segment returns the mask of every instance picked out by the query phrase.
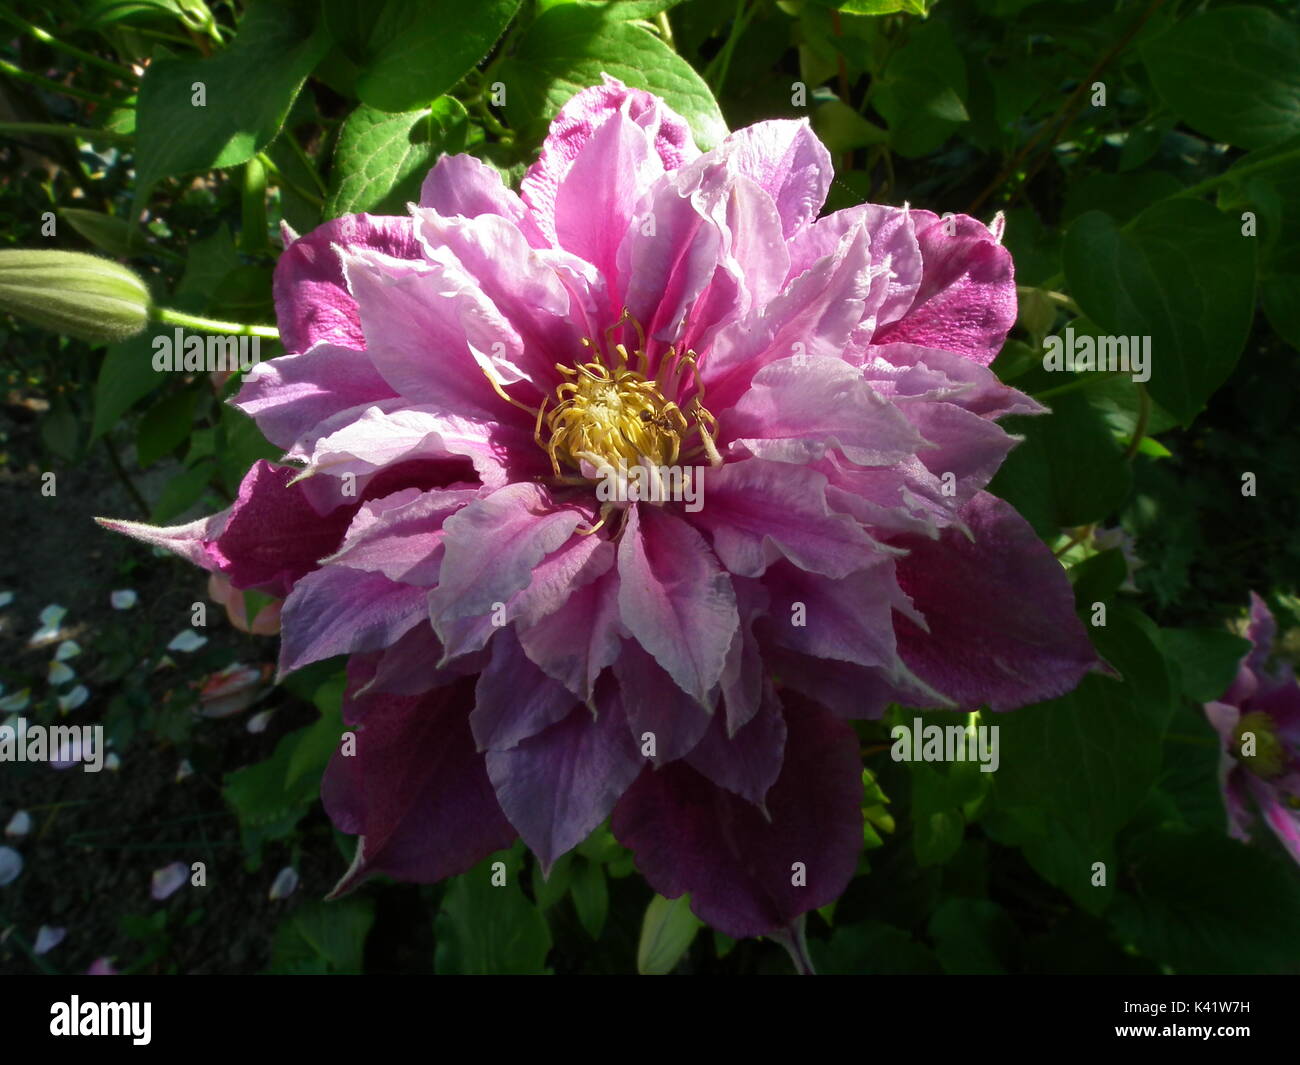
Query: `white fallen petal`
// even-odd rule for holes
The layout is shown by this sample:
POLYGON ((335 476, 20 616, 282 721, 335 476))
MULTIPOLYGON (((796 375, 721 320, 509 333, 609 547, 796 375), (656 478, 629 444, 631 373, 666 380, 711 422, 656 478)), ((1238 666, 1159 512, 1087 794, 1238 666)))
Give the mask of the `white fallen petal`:
POLYGON ((154 900, 161 901, 167 898, 178 890, 189 879, 190 869, 185 862, 175 862, 153 871, 151 883, 151 895, 154 900))
POLYGON ((55 660, 61 662, 68 660, 81 654, 81 649, 78 643, 74 640, 65 640, 59 644, 58 648, 55 655, 55 660))
POLYGON ((266 710, 258 713, 249 718, 245 727, 249 733, 257 734, 263 732, 267 727, 273 714, 272 710, 266 710))
POLYGON ((14 593, 9 591, 0 592, 0 608, 6 607, 12 603, 14 599, 14 593))
POLYGON ((194 651, 206 644, 207 638, 199 634, 192 629, 186 629, 181 632, 168 644, 166 649, 169 650, 189 653, 194 651))
POLYGON ((104 768, 112 772, 118 771, 121 766, 121 761, 118 755, 114 752, 109 751, 104 760, 104 768))
POLYGON ((47 674, 48 683, 53 686, 58 686, 73 680, 76 676, 75 672, 62 661, 54 660, 49 663, 47 674))
POLYGON ((26 709, 30 702, 30 689, 26 688, 0 699, 0 711, 7 712, 18 712, 26 709))
POLYGON ((0 846, 0 887, 6 886, 14 882, 23 871, 23 859, 20 853, 8 846, 0 846))
POLYGON ((286 898, 296 890, 300 881, 299 875, 293 867, 287 865, 276 875, 269 892, 269 900, 274 901, 286 898))
POLYGON ((90 693, 85 685, 78 685, 65 695, 59 696, 57 700, 60 710, 65 713, 80 707, 88 700, 90 693))
POLYGON ((42 925, 38 930, 35 942, 33 946, 33 953, 37 955, 43 955, 61 943, 66 936, 66 928, 42 925))
POLYGON ((67 612, 65 608, 56 604, 52 604, 41 611, 39 618, 41 626, 29 641, 29 645, 38 645, 52 641, 58 638, 62 621, 67 612))
POLYGON ((33 823, 30 814, 25 810, 19 810, 13 814, 6 826, 5 835, 10 838, 20 838, 29 834, 33 823))
POLYGON ((193 767, 188 759, 183 759, 179 765, 175 777, 176 782, 182 781, 193 775, 194 771, 193 767))
POLYGON ((136 591, 131 589, 112 590, 110 597, 110 601, 113 608, 119 610, 124 610, 131 609, 138 601, 138 595, 136 591))

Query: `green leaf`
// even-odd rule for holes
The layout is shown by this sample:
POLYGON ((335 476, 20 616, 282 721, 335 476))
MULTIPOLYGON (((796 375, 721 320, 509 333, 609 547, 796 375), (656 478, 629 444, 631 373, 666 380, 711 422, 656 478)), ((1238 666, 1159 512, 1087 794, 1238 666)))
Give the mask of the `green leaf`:
POLYGON ((152 368, 153 340, 155 336, 172 334, 166 327, 155 327, 130 340, 108 347, 99 371, 95 391, 92 439, 97 438, 113 428, 122 415, 138 401, 162 386, 166 378, 152 368))
POLYGON ((262 0, 249 5, 231 47, 207 59, 156 57, 144 76, 139 97, 136 163, 135 209, 142 207, 155 183, 164 177, 243 164, 265 147, 277 135, 303 82, 328 47, 325 32, 305 23, 298 9, 262 0), (194 106, 197 82, 204 86, 205 106, 194 106))
POLYGON ((909 158, 925 155, 939 148, 958 127, 970 119, 964 103, 968 91, 965 62, 946 23, 931 21, 912 27, 905 45, 892 55, 872 96, 873 107, 888 123, 892 145, 899 154, 909 158))
POLYGON ((153 254, 174 259, 174 253, 150 245, 142 230, 130 224, 127 220, 96 211, 74 208, 60 208, 59 213, 79 234, 96 247, 116 258, 127 258, 143 254, 153 254))
POLYGON ((936 952, 945 972, 952 974, 999 974, 1014 970, 1014 960, 1018 950, 1019 935, 1014 924, 1001 907, 991 901, 962 898, 952 898, 943 903, 929 922, 928 933, 935 942, 936 952))
POLYGON ((334 902, 314 902, 299 907, 284 920, 276 930, 269 972, 275 974, 337 974, 360 975, 363 970, 364 944, 374 920, 374 902, 365 898, 352 897, 334 902))
POLYGON ((661 97, 688 122, 697 145, 704 151, 717 145, 728 131, 709 87, 692 67, 654 34, 639 24, 607 18, 600 10, 567 3, 545 11, 520 38, 514 53, 499 64, 497 77, 507 88, 505 108, 509 121, 531 139, 540 140, 547 123, 569 98, 584 87, 600 84, 602 71, 661 97))
POLYGON ((454 0, 350 0, 328 4, 326 19, 333 35, 363 69, 356 86, 360 99, 371 107, 390 112, 406 112, 420 108, 454 87, 467 73, 485 59, 520 6, 520 0, 479 0, 471 5, 454 0))
POLYGON ((1259 6, 1230 6, 1200 12, 1178 23, 1166 33, 1148 42, 1141 53, 1157 91, 1184 122, 1208 137, 1246 148, 1264 147, 1300 133, 1300 32, 1293 23, 1259 6))
POLYGON ((991 492, 1013 504, 1041 535, 1050 535, 1060 528, 1086 524, 1106 517, 1126 501, 1131 483, 1131 471, 1103 417, 1086 396, 1076 391, 1043 399, 1052 410, 1049 416, 1007 418, 1002 424, 1009 432, 1026 437, 1010 454, 990 485, 991 492))
POLYGON ((262 762, 225 774, 222 795, 236 811, 245 848, 252 859, 257 860, 264 843, 290 834, 318 796, 321 776, 330 751, 325 749, 324 738, 330 735, 337 740, 338 724, 323 717, 315 725, 291 733, 281 738, 271 756, 262 762), (306 762, 317 771, 308 773, 306 762))
POLYGON ((648 905, 643 918, 637 956, 637 969, 641 975, 666 975, 674 969, 691 945, 702 924, 689 908, 690 896, 685 894, 672 901, 656 894, 648 905))
POLYGON ((443 96, 434 101, 432 107, 394 115, 363 105, 351 113, 343 126, 334 155, 330 192, 324 206, 327 219, 358 212, 397 213, 405 202, 418 200, 420 184, 439 154, 463 149, 468 115, 456 99, 443 96))
POLYGON ((170 452, 187 439, 193 427, 193 416, 198 394, 195 388, 188 388, 163 399, 152 407, 141 420, 137 436, 137 460, 141 467, 148 467, 170 452))
POLYGON ((1194 702, 1203 703, 1220 699, 1234 680, 1242 659, 1251 649, 1249 641, 1224 630, 1204 628, 1160 629, 1160 642, 1166 654, 1177 665, 1183 694, 1194 702))
POLYGON ((1149 394, 1185 424, 1189 424, 1232 370, 1244 346, 1254 312, 1255 248, 1241 233, 1238 221, 1198 199, 1177 198, 1158 202, 1121 229, 1109 215, 1095 211, 1082 215, 1067 231, 1063 258, 1070 291, 1090 320, 1113 335, 1151 337, 1149 394))
POLYGON ((1246 846, 1215 831, 1186 832, 1167 830, 1139 837, 1126 858, 1133 886, 1118 898, 1111 916, 1119 933, 1144 954, 1181 972, 1257 974, 1294 971, 1300 932, 1300 886, 1293 867, 1259 849, 1246 846))
POLYGON ((583 860, 575 863, 570 884, 571 893, 580 922, 593 939, 599 939, 603 930, 609 907, 608 885, 603 867, 596 863, 583 860))
POLYGON ((450 880, 436 922, 437 941, 435 967, 438 973, 473 974, 540 974, 546 972, 545 961, 551 946, 550 929, 540 911, 524 895, 518 884, 519 848, 492 855, 469 872, 450 880), (494 863, 505 863, 506 882, 500 886, 493 885, 494 863))
POLYGON ((930 950, 916 941, 906 932, 892 925, 873 920, 858 924, 837 927, 828 942, 814 941, 808 943, 816 971, 825 975, 883 975, 937 973, 942 972, 938 960, 930 950))
POLYGON ((557 859, 551 868, 549 877, 544 875, 540 862, 533 865, 531 881, 533 896, 538 909, 544 912, 559 902, 568 894, 573 874, 574 854, 569 852, 557 859))

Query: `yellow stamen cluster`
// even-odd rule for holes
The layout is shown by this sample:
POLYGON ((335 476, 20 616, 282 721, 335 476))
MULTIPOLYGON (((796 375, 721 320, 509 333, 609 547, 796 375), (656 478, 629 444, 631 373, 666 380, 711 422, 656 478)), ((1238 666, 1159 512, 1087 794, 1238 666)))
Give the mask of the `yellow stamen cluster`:
POLYGON ((1265 779, 1277 777, 1283 772, 1286 762, 1286 755, 1281 742, 1276 734, 1273 721, 1267 714, 1257 711, 1242 715, 1235 732, 1236 747, 1241 759, 1255 775, 1265 779), (1244 753, 1243 742, 1248 732, 1253 738, 1253 751, 1248 754, 1244 753))

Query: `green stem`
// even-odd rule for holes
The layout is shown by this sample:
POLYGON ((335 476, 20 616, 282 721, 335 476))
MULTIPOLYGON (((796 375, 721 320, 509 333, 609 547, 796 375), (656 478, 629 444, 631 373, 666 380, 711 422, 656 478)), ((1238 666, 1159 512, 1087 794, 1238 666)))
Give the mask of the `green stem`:
POLYGON ((1126 461, 1132 459, 1136 454, 1146 433, 1151 411, 1151 400, 1148 393, 1143 384, 1135 383, 1139 399, 1139 408, 1136 422, 1132 437, 1123 457, 1126 461))
POLYGON ((0 60, 0 71, 16 79, 46 90, 117 109, 126 106, 123 102, 68 86, 56 81, 32 74, 5 60, 0 60))
POLYGON ((322 197, 311 191, 304 188, 288 178, 267 154, 263 152, 258 154, 256 158, 264 167, 274 175, 278 183, 284 188, 292 191, 318 209, 323 209, 324 201, 322 197))
POLYGON ((45 123, 17 122, 0 122, 0 134, 29 134, 35 136, 49 136, 77 137, 88 141, 97 140, 109 140, 127 143, 133 139, 131 135, 113 131, 45 123))
POLYGON ((720 95, 727 76, 731 59, 736 43, 746 27, 752 8, 747 11, 744 0, 737 0, 736 13, 733 19, 728 37, 717 57, 711 62, 705 72, 706 80, 711 82, 715 97, 720 95), (716 79, 713 75, 714 64, 717 64, 716 79))
POLYGON ((151 308, 150 315, 153 320, 163 324, 179 326, 205 332, 260 337, 279 340, 278 329, 274 326, 218 321, 194 315, 168 308, 155 306, 151 308))
POLYGON ((1102 373, 1091 372, 1077 380, 1034 394, 1033 398, 1039 400, 1075 391, 1086 387, 1092 383, 1116 376, 1123 371, 1111 371, 1102 373))
POLYGON ((266 201, 266 183, 267 168, 263 162, 263 157, 260 153, 244 165, 241 201, 241 224, 239 248, 245 255, 256 255, 268 249, 266 201))
POLYGON ((136 76, 130 68, 100 57, 59 40, 40 27, 9 11, 0 10, 0 17, 23 30, 35 39, 53 48, 75 57, 90 65, 96 66, 121 78, 132 79, 136 76))
POLYGON ((321 196, 328 195, 328 189, 324 181, 318 172, 315 163, 293 135, 286 129, 283 135, 289 144, 292 150, 309 173, 321 196))
POLYGON ((1295 158, 1300 157, 1300 147, 1244 166, 1237 165, 1216 176, 1173 194, 1170 198, 1177 198, 1202 195, 1228 180, 1235 180, 1249 174, 1295 158))
POLYGON ((656 17, 656 24, 659 30, 661 38, 664 42, 671 50, 676 51, 675 43, 670 23, 666 11, 660 11, 656 17))

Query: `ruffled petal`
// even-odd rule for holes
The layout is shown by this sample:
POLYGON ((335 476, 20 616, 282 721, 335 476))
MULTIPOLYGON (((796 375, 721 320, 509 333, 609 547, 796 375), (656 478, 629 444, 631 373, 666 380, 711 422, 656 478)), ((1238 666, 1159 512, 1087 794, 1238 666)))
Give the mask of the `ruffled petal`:
POLYGON ((857 737, 851 728, 814 705, 786 706, 787 733, 782 772, 765 799, 768 817, 749 801, 712 783, 695 769, 680 762, 642 773, 615 807, 611 824, 617 839, 634 852, 636 864, 657 893, 673 899, 689 891, 692 911, 711 926, 734 938, 767 934, 787 925, 797 917, 838 897, 853 876, 862 847, 862 779, 857 737))

